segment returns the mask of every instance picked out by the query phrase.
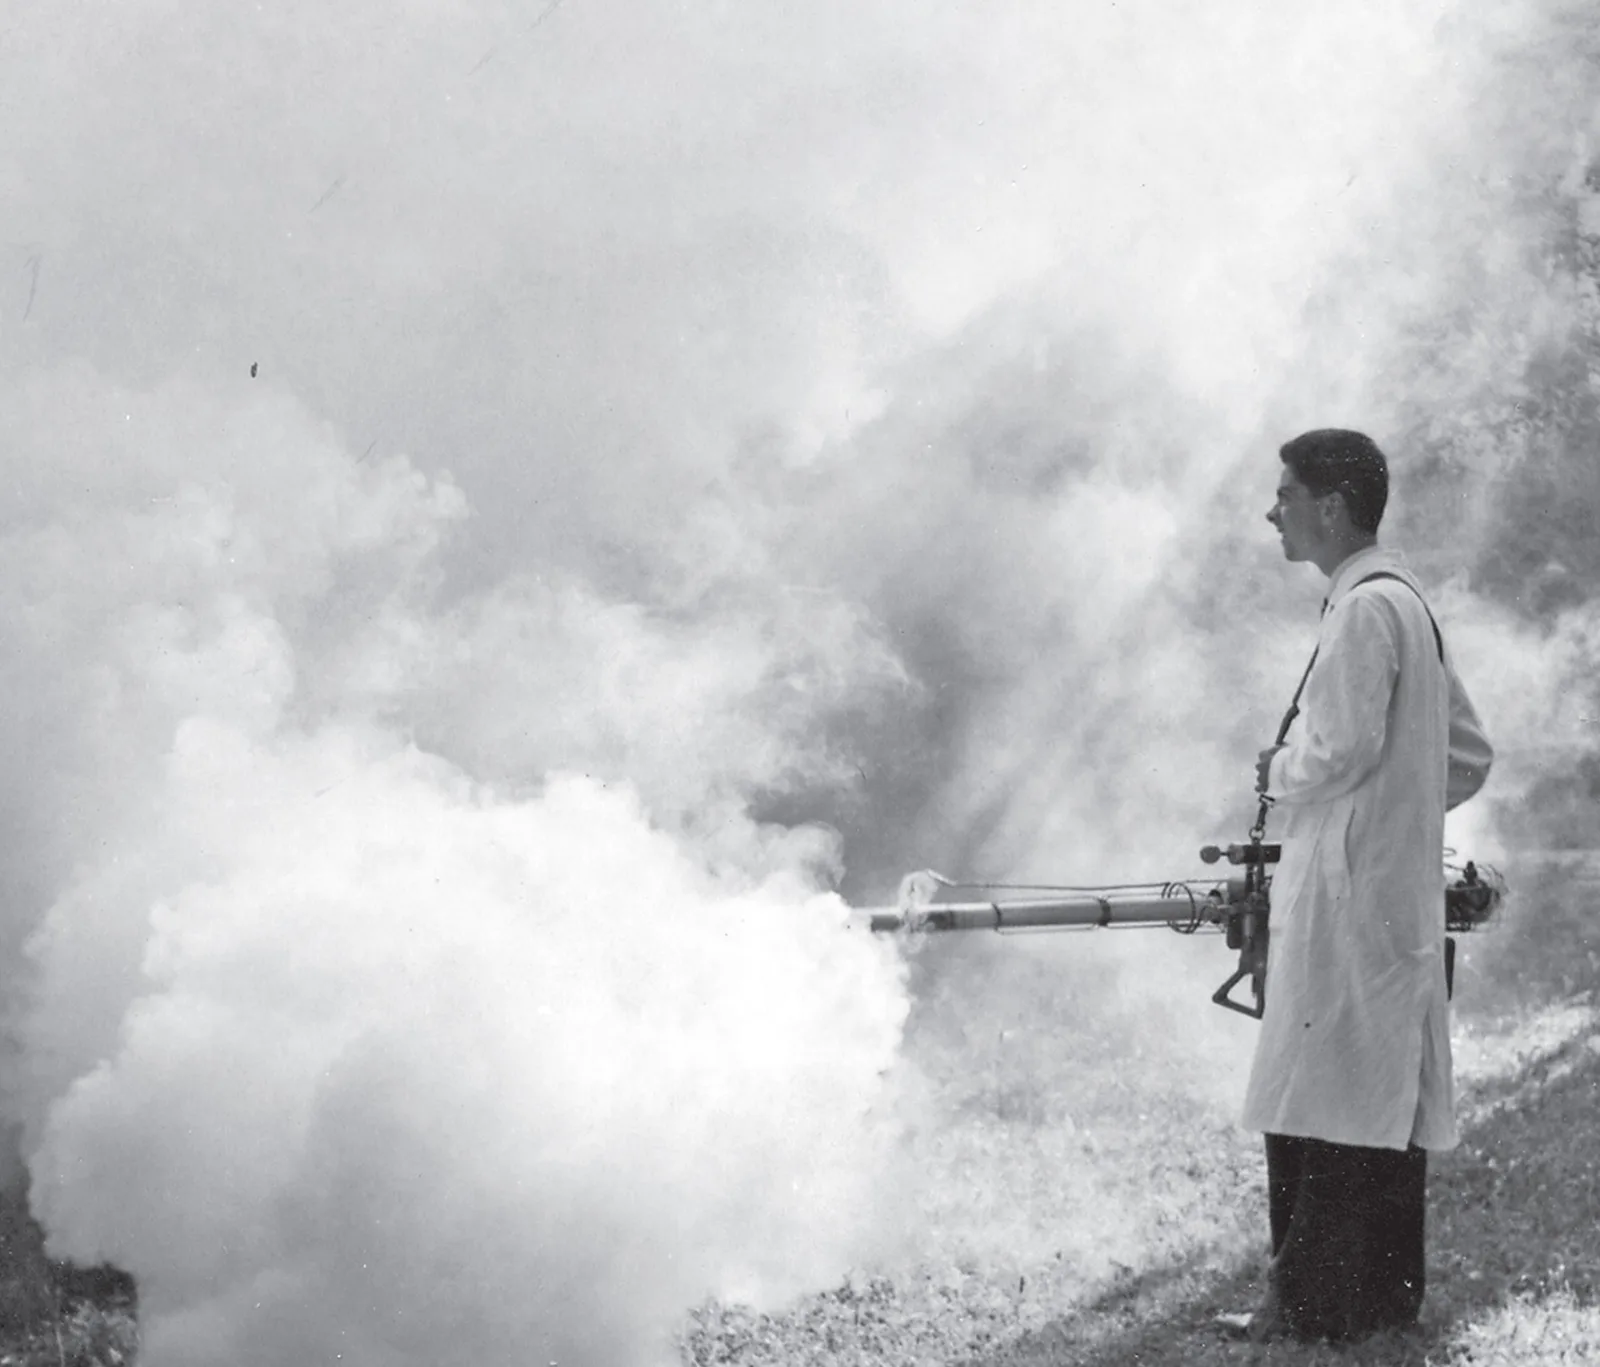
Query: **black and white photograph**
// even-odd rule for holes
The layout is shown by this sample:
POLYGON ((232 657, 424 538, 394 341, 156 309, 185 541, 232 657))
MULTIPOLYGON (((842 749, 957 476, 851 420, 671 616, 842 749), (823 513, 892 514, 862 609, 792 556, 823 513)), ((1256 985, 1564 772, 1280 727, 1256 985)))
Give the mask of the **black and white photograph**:
POLYGON ((335 0, 0 3, 0 1367, 1566 1367, 1600 1361, 1600 8, 1573 0, 335 0))

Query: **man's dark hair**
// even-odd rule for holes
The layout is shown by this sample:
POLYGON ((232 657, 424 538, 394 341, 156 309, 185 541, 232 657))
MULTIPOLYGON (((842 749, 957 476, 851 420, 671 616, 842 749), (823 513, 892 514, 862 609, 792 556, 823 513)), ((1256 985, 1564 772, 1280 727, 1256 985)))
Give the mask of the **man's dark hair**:
POLYGON ((1387 461, 1377 444, 1361 432, 1339 429, 1318 429, 1300 435, 1280 447, 1280 457, 1298 479, 1315 497, 1337 492, 1342 494, 1353 525, 1361 531, 1375 534, 1383 517, 1388 495, 1387 461))

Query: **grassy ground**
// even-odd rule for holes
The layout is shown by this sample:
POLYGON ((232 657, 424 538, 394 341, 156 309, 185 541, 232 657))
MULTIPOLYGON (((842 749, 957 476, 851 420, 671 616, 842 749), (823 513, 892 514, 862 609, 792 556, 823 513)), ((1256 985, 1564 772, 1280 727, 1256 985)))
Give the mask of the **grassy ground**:
MULTIPOLYGON (((1236 1130, 1230 1112, 1188 1087, 1170 1052, 1141 1060, 1108 1048, 1105 1039, 1074 1039, 1074 1058, 1033 1094, 968 1040, 959 1057, 968 1076, 989 1079, 944 1108, 944 1138, 955 1159, 926 1144, 917 1156, 936 1191, 923 1209, 932 1236, 922 1257, 908 1258, 774 1315, 711 1303, 696 1311, 681 1342, 682 1359, 695 1367, 854 1363, 904 1367, 1209 1367, 1281 1364, 1285 1367, 1479 1367, 1600 1362, 1600 933, 1589 921, 1600 885, 1593 868, 1559 866, 1532 878, 1505 925, 1464 950, 1456 1034, 1463 1144, 1430 1165, 1429 1293, 1419 1327, 1349 1346, 1233 1343, 1211 1322, 1218 1311, 1248 1309, 1259 1295, 1267 1235, 1260 1140, 1236 1130), (964 1219, 970 1228, 995 1223, 1002 1237, 966 1246, 939 1235, 964 1219), (1050 1111, 1047 1096, 1071 1095, 1077 1119, 1050 1111), (1038 1226, 1053 1226, 1058 1249, 1038 1242, 1038 1226)), ((1022 1071, 1049 1074, 1053 1059, 1024 1052, 1022 1071)), ((1031 994, 1011 978, 1000 986, 1025 1002, 1031 994)))
POLYGON ((83 1269, 46 1258, 41 1231, 28 1212, 25 1185, 19 1174, 0 1188, 0 1367, 124 1367, 136 1358, 138 1346, 137 1299, 133 1279, 110 1267, 83 1269))
MULTIPOLYGON (((1128 940, 1144 986, 1131 1000, 1115 985, 1130 974, 1071 971, 1088 940, 1039 951, 1007 942, 964 947, 923 975, 908 1044, 936 1099, 906 1142, 903 1183, 915 1195, 914 1244, 896 1249, 835 1288, 769 1314, 709 1301, 687 1318, 679 1349, 691 1367, 794 1367, 845 1363, 876 1367, 1317 1367, 1486 1367, 1600 1362, 1600 929, 1589 922, 1600 885, 1595 869, 1561 867, 1531 881, 1505 925, 1464 949, 1456 1037, 1463 1143, 1430 1167, 1429 1294, 1419 1328, 1352 1346, 1244 1345, 1221 1338, 1211 1323, 1217 1311, 1248 1308, 1259 1293, 1267 1223, 1259 1141, 1236 1126, 1237 1076, 1208 1074, 1210 1060, 1236 1058, 1253 1028, 1184 1009, 1166 1019, 1152 1002, 1196 995, 1220 960, 1203 960, 1196 979, 1151 997, 1148 982, 1203 951, 1194 941, 1128 940)), ((18 1190, 0 1191, 0 1367, 123 1367, 137 1355, 136 1292, 125 1276, 49 1263, 18 1190)))
POLYGON ((14 1186, 0 1194, 0 1361, 0 1367, 125 1367, 136 1360, 139 1342, 136 1292, 132 1279, 112 1268, 83 1269, 45 1259, 39 1230, 28 1216, 21 1188, 14 1186))
POLYGON ((968 1360, 996 1365, 1068 1362, 1132 1366, 1335 1362, 1391 1367, 1407 1364, 1576 1363, 1600 1359, 1600 1150, 1600 1036, 1585 1031, 1542 1057, 1521 1077, 1492 1079, 1475 1092, 1474 1119, 1460 1148, 1435 1162, 1431 1176, 1430 1285, 1425 1319, 1416 1331, 1345 1348, 1294 1345, 1240 1346, 1216 1337, 1209 1320, 1218 1309, 1249 1305, 1258 1291, 1259 1248, 1247 1246, 1206 1249, 1116 1287, 1037 1333, 1023 1335, 993 1353, 974 1353, 968 1360))
POLYGON ((856 1280, 784 1314, 765 1316, 713 1304, 700 1309, 684 1341, 683 1360, 695 1364, 944 1363, 975 1367, 1203 1367, 1271 1363, 1294 1367, 1336 1362, 1355 1367, 1453 1367, 1600 1362, 1600 1021, 1586 993, 1519 1020, 1479 1028, 1479 1071, 1466 1088, 1464 1143, 1432 1164, 1430 1176, 1430 1287, 1420 1328, 1347 1347, 1237 1344, 1221 1337, 1211 1323, 1217 1311, 1248 1308, 1259 1294, 1266 1220, 1255 1140, 1213 1132, 1181 1162, 1163 1163, 1154 1145, 1128 1155, 1130 1181, 1120 1195, 1129 1228, 1168 1225, 1153 1260, 1087 1276, 1088 1291, 1044 1267, 1031 1297, 1027 1272, 1002 1284, 990 1269, 940 1270, 856 1280))
MULTIPOLYGON (((1341 1348, 1236 1344, 1219 1337, 1210 1319, 1218 1310, 1247 1307, 1257 1294, 1265 1219, 1259 1157, 1254 1141, 1181 1104, 1163 1122, 1193 1142, 1143 1144, 1118 1159, 1081 1130, 1044 1158, 1044 1171, 1092 1159, 1092 1183, 1083 1170, 1062 1177, 1079 1209, 1116 1207, 1126 1222, 1102 1258, 1063 1230, 1065 1249, 1019 1257, 943 1256, 908 1272, 858 1277, 774 1316, 708 1303, 695 1313, 682 1343, 685 1362, 709 1364, 960 1364, 960 1367, 1498 1367, 1600 1361, 1600 1015, 1586 993, 1551 1008, 1479 1028, 1461 1051, 1473 1074, 1464 1097, 1464 1143, 1431 1169, 1430 1288, 1423 1323, 1417 1331, 1341 1348)), ((0 1286, 0 1367, 124 1367, 137 1349, 132 1283, 43 1261, 14 1196, 5 1203, 11 1276, 0 1286)), ((992 1137, 1016 1133, 1015 1119, 993 1126, 992 1137)), ((996 1147, 990 1179, 1005 1175, 996 1147)))

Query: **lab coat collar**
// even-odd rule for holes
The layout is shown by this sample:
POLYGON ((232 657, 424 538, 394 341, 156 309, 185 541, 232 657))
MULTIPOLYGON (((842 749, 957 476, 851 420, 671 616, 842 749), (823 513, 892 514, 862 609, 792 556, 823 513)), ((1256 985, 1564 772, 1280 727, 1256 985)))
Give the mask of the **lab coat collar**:
POLYGON ((1381 572, 1398 574, 1415 587, 1415 579, 1400 553, 1376 544, 1354 553, 1339 564, 1330 578, 1326 604, 1330 610, 1360 581, 1370 575, 1381 572))

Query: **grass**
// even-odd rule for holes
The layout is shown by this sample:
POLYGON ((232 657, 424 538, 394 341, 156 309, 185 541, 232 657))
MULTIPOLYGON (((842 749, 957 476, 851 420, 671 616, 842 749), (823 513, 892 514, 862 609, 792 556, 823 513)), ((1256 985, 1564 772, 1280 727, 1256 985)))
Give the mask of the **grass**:
MULTIPOLYGON (((1588 919, 1598 886, 1592 870, 1565 868, 1532 880, 1506 924, 1464 950, 1456 1038, 1463 1144, 1430 1165, 1429 1293, 1419 1327, 1348 1346, 1232 1343, 1213 1329, 1216 1312, 1249 1307, 1259 1293, 1267 1235, 1260 1141, 1234 1124, 1238 1082, 1224 1067, 1250 1037, 1186 1007, 1166 1018, 1147 992, 1129 999, 1115 986, 1133 971, 1157 980, 1203 948, 1192 942, 1121 939, 1120 973, 1070 969, 1095 938, 1039 949, 988 940, 951 949, 946 962, 923 965, 907 1049, 933 1099, 906 1138, 902 1180, 914 1195, 913 1242, 889 1251, 833 1288, 769 1312, 709 1300, 686 1317, 678 1348, 685 1367, 1225 1367, 1544 1367, 1600 1361, 1600 936, 1588 919)), ((138 1354, 137 1303, 133 1282, 113 1269, 86 1270, 48 1261, 19 1189, 0 1190, 0 1367, 126 1367, 138 1354)), ((1176 992, 1201 997, 1212 971, 1208 960, 1176 992)))
POLYGON ((22 1185, 15 1183, 0 1194, 0 1225, 5 1235, 0 1254, 0 1367, 126 1367, 137 1359, 139 1343, 136 1290, 131 1277, 109 1266, 87 1269, 45 1259, 40 1231, 28 1214, 22 1185))
POLYGON ((1430 1179, 1430 1288, 1424 1319, 1416 1331, 1381 1336, 1351 1347, 1281 1344, 1245 1347, 1221 1340, 1210 1330, 1210 1315, 1229 1305, 1248 1305, 1258 1290, 1259 1251, 1236 1247, 1202 1254, 1153 1271, 1065 1316, 1043 1336, 1026 1336, 996 1352, 972 1354, 969 1361, 1005 1365, 1054 1362, 1161 1367, 1166 1364, 1337 1363, 1392 1367, 1428 1364, 1552 1363, 1589 1361, 1581 1345, 1600 1341, 1600 1155, 1596 1151, 1600 1063, 1593 1033, 1571 1039, 1533 1065, 1531 1076, 1492 1080, 1483 1091, 1505 1094, 1498 1105, 1481 1104, 1460 1148, 1435 1160, 1430 1179))
MULTIPOLYGON (((1317 1367, 1493 1367, 1600 1362, 1600 937, 1589 923, 1598 881, 1592 864, 1533 876, 1505 924, 1464 949, 1456 1037, 1463 1143, 1430 1163, 1429 1292, 1420 1325, 1353 1345, 1242 1344, 1221 1337, 1211 1321, 1218 1311, 1249 1308, 1260 1293, 1267 1234, 1260 1139, 1237 1131, 1228 1108, 1197 1094, 1163 1054, 1134 1058, 1109 1035, 1069 1038, 1052 1025, 1057 1051, 1024 1049, 1008 1064, 976 1037, 1006 1038, 992 1020, 949 1049, 939 1141, 913 1137, 914 1161, 930 1187, 921 1214, 933 1235, 919 1253, 774 1314, 709 1302, 689 1317, 680 1357, 693 1367, 797 1367, 823 1363, 966 1367, 1317 1367), (1072 1097, 1074 1118, 1051 1109, 1056 1096, 1072 1097), (1038 1242, 1040 1227, 1052 1231, 1057 1248, 1038 1242), (965 1221, 966 1240, 946 1237, 965 1221)), ((1036 1005, 1043 999, 1013 972, 986 966, 981 990, 1036 1005)), ((948 1013, 955 1003, 933 992, 933 1010, 948 1013)), ((1115 1008, 1097 998, 1090 1014, 1115 1008)))
POLYGON ((778 1315, 708 1304, 695 1313, 682 1347, 689 1364, 959 1364, 963 1367, 1198 1367, 1341 1364, 1351 1367, 1473 1367, 1600 1361, 1600 1038, 1587 995, 1479 1037, 1480 1050, 1515 1070, 1486 1070, 1466 1088, 1464 1143, 1433 1161, 1430 1176, 1430 1287, 1420 1327, 1349 1346, 1235 1343, 1219 1336, 1211 1322, 1217 1311, 1249 1307, 1259 1293, 1265 1237, 1264 1198, 1254 1140, 1211 1133, 1182 1163, 1163 1162, 1154 1144, 1126 1153, 1126 1183, 1110 1182, 1130 1227, 1167 1228, 1143 1266, 1115 1265, 1098 1277, 1080 1265, 1065 1277, 1050 1266, 999 1278, 992 1268, 932 1268, 855 1280, 778 1315), (1569 1028, 1552 1046, 1552 1018, 1569 1028))

